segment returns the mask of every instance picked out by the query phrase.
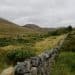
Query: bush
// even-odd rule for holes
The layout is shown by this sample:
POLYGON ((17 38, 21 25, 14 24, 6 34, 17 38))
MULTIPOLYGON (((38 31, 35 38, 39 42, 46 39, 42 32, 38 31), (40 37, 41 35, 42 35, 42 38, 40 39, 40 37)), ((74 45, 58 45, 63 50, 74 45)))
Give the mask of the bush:
POLYGON ((57 30, 53 31, 49 31, 47 35, 48 36, 55 36, 59 35, 59 34, 57 30))
POLYGON ((9 64, 13 64, 11 63, 16 64, 16 62, 20 61, 24 61, 26 59, 36 55, 35 51, 32 49, 27 49, 21 48, 23 49, 18 49, 9 51, 6 55, 6 59, 8 63, 9 64))
POLYGON ((11 40, 9 39, 11 38, 0 38, 0 47, 8 46, 9 45, 11 40))
POLYGON ((67 29, 69 32, 72 31, 72 26, 70 24, 67 28, 67 29))
POLYGON ((75 33, 72 32, 70 33, 69 34, 65 40, 62 47, 62 51, 68 51, 69 52, 70 51, 75 52, 75 33))
POLYGON ((68 33, 72 31, 72 26, 67 26, 69 27, 65 27, 59 28, 53 31, 49 31, 48 34, 48 36, 55 36, 64 34, 68 33))

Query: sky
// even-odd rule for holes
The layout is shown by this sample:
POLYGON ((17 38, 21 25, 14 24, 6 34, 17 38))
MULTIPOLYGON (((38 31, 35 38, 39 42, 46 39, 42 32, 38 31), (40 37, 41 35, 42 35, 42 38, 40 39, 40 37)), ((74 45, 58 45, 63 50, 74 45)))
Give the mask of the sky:
POLYGON ((4 18, 13 22, 20 25, 31 24, 29 23, 33 24, 36 24, 42 27, 61 27, 70 25, 75 26, 75 0, 0 0, 0 17, 4 18))

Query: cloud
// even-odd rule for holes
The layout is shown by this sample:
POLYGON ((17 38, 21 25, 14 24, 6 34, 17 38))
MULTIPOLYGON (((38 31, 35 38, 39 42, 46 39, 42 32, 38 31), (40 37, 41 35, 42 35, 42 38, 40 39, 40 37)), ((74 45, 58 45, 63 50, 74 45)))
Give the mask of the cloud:
POLYGON ((44 27, 44 26, 47 27, 45 26, 50 27, 65 26, 66 26, 70 24, 72 24, 74 27, 75 21, 74 23, 75 17, 75 7, 74 9, 75 5, 75 0, 0 0, 0 17, 2 17, 9 20, 14 22, 20 25, 23 25, 29 23, 34 23, 44 27))

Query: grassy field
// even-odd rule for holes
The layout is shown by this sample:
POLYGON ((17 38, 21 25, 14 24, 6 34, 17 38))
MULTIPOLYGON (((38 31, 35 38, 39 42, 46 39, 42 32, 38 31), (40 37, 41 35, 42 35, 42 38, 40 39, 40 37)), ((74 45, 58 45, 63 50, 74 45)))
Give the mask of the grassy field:
POLYGON ((75 75, 75 53, 71 52, 62 52, 59 56, 56 62, 53 67, 53 69, 51 75, 75 75))
MULTIPOLYGON (((34 53, 37 54, 41 53, 46 50, 49 49, 50 49, 55 46, 56 46, 56 45, 59 41, 63 39, 64 35, 59 35, 61 36, 53 36, 46 38, 44 38, 38 42, 38 41, 32 45, 31 44, 29 45, 28 46, 23 43, 24 44, 12 45, 13 44, 6 46, 0 47, 1 58, 0 63, 0 71, 1 71, 5 68, 11 65, 8 65, 6 61, 4 60, 6 60, 5 56, 6 58, 7 53, 11 51, 11 55, 12 53, 12 51, 17 50, 26 50, 31 49, 31 51, 32 53, 34 49, 34 53), (3 64, 5 65, 2 65, 3 64)), ((32 40, 32 39, 31 38, 31 40, 32 40)), ((35 39, 35 41, 36 41, 36 40, 35 39)), ((20 57, 21 57, 21 56, 20 55, 20 57)), ((11 60, 12 60, 12 59, 11 58, 11 60)))
POLYGON ((53 71, 52 69, 51 75, 75 75, 75 31, 74 31, 70 33, 69 34, 65 41, 64 42, 61 52, 57 60, 53 66, 53 71))
POLYGON ((37 51, 36 50, 37 54, 38 54, 46 50, 49 50, 54 47, 57 46, 58 43, 62 41, 65 35, 62 35, 58 36, 52 36, 45 39, 39 42, 36 42, 34 46, 34 47, 37 51))

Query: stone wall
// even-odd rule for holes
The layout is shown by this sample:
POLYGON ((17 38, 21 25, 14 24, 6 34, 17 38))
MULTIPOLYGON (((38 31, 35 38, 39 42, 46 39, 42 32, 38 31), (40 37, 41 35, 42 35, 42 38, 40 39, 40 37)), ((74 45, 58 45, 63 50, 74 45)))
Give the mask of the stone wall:
POLYGON ((63 39, 63 41, 58 44, 57 47, 54 48, 50 50, 45 50, 47 51, 37 56, 33 57, 31 57, 31 58, 26 60, 23 62, 18 62, 16 66, 15 67, 15 75, 50 75, 51 70, 52 66, 53 63, 58 56, 60 52, 60 48, 61 48, 64 41, 68 35, 63 39))

